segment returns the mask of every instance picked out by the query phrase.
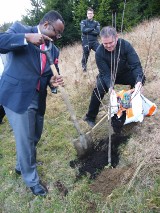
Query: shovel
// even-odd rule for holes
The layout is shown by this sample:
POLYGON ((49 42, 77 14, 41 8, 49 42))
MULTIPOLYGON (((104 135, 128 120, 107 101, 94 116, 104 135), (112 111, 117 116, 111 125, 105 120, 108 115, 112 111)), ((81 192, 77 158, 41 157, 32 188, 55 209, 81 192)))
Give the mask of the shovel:
POLYGON ((106 120, 107 120, 108 114, 107 114, 103 116, 104 117, 100 119, 102 120, 98 120, 100 121, 89 131, 85 134, 85 137, 88 143, 88 147, 90 144, 90 150, 89 148, 87 153, 82 146, 82 142, 81 144, 80 138, 78 138, 73 141, 74 145, 74 146, 76 149, 79 157, 83 157, 84 156, 88 153, 92 151, 94 144, 94 133, 97 128, 106 120))
MULTIPOLYGON (((59 89, 63 99, 69 112, 74 125, 79 135, 78 144, 76 144, 76 140, 75 139, 73 143, 79 157, 82 157, 88 153, 92 148, 93 144, 92 145, 92 140, 82 132, 79 124, 77 120, 75 112, 73 108, 69 99, 69 97, 64 87, 60 86, 59 85, 59 89)), ((42 53, 46 54, 47 60, 49 61, 50 67, 54 75, 54 73, 55 65, 54 65, 50 51, 52 47, 52 42, 50 41, 47 49, 46 50, 42 50, 36 46, 35 47, 42 53)), ((57 93, 57 89, 56 88, 52 88, 52 93, 57 93)), ((60 74, 59 69, 57 64, 56 69, 57 72, 59 76, 60 74)))

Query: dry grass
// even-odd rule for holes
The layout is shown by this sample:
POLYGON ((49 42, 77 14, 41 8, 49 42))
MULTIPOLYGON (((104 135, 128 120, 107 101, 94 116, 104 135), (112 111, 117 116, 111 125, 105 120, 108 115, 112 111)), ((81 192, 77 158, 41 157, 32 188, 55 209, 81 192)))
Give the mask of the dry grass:
POLYGON ((148 81, 152 81, 156 76, 158 74, 159 76, 158 69, 158 68, 160 64, 159 57, 160 59, 160 51, 159 53, 160 46, 160 42, 158 38, 160 37, 160 30, 159 32, 160 20, 158 19, 154 19, 156 20, 153 20, 148 23, 148 21, 143 22, 143 23, 132 30, 133 31, 124 35, 124 39, 126 39, 132 43, 140 57, 144 70, 145 73, 148 79, 148 81))

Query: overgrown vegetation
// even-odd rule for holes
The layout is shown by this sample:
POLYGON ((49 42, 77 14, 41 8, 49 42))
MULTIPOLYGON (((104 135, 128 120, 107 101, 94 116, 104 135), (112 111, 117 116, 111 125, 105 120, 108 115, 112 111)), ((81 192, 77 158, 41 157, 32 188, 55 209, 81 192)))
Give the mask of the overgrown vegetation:
MULTIPOLYGON (((125 134, 130 136, 126 144, 119 148, 120 158, 119 164, 116 168, 109 170, 105 168, 100 172, 96 180, 91 180, 87 175, 77 179, 78 168, 70 168, 70 161, 77 159, 75 150, 72 143, 73 139, 78 137, 77 133, 71 120, 60 93, 53 95, 48 91, 47 109, 45 119, 44 131, 41 140, 38 145, 38 161, 43 162, 38 167, 39 174, 43 182, 47 185, 49 192, 46 198, 42 198, 34 196, 29 189, 27 189, 20 176, 16 175, 14 171, 15 163, 15 144, 12 131, 6 117, 4 125, 0 125, 0 184, 1 188, 0 193, 0 212, 5 213, 70 213, 109 213, 114 212, 156 213, 160 212, 160 136, 160 127, 159 106, 154 116, 146 118, 143 122, 132 127, 129 126, 125 128, 125 134), (109 178, 113 171, 119 171, 120 178, 116 176, 109 178), (107 194, 105 188, 113 186, 111 193, 107 194), (58 187, 58 183, 62 184, 62 188, 58 187), (115 185, 115 181, 117 177, 117 181, 115 185)), ((63 48, 60 55, 60 69, 66 84, 65 88, 75 109, 81 127, 84 132, 88 131, 88 126, 81 120, 87 110, 91 92, 94 86, 97 70, 94 57, 94 52, 91 53, 88 63, 88 70, 87 75, 83 76, 80 59, 82 51, 81 44, 77 43, 74 45, 63 48)), ((147 79, 143 92, 146 97, 158 105, 160 102, 160 89, 159 85, 160 79, 159 69, 160 65, 159 39, 160 35, 160 19, 155 19, 150 22, 146 21, 141 24, 128 33, 122 36, 133 44, 141 59, 147 79)), ((97 130, 99 135, 103 138, 108 135, 108 130, 102 131, 102 127, 97 130)), ((98 121, 105 112, 103 108, 99 114, 98 121)))

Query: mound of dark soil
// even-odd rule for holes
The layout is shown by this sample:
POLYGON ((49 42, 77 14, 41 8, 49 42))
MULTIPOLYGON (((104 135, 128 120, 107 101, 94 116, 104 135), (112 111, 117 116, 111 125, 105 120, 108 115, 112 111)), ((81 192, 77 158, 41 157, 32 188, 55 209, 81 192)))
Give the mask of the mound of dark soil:
MULTIPOLYGON (((108 148, 109 138, 105 138, 96 145, 91 153, 82 159, 78 159, 71 161, 70 162, 70 166, 73 168, 78 168, 78 173, 76 176, 77 180, 78 179, 83 176, 87 175, 91 179, 95 179, 101 172, 104 168, 104 167, 108 165, 108 148)), ((119 154, 120 156, 119 149, 118 149, 121 144, 125 144, 127 141, 129 137, 129 136, 116 135, 114 134, 111 139, 112 142, 111 147, 111 166, 115 168, 119 162, 119 154)))
POLYGON ((118 168, 115 167, 118 165, 120 156, 119 146, 123 144, 126 144, 128 139, 129 139, 129 136, 117 135, 113 134, 111 140, 112 141, 111 148, 111 159, 112 169, 110 168, 105 168, 108 164, 108 148, 109 138, 105 138, 96 145, 91 153, 87 156, 82 159, 78 159, 71 161, 70 162, 70 166, 79 171, 76 175, 76 181, 83 176, 89 176, 90 179, 94 180, 90 186, 91 190, 95 193, 100 193, 105 197, 111 194, 112 191, 116 188, 124 184, 128 183, 132 176, 133 176, 134 168, 130 167, 118 168))

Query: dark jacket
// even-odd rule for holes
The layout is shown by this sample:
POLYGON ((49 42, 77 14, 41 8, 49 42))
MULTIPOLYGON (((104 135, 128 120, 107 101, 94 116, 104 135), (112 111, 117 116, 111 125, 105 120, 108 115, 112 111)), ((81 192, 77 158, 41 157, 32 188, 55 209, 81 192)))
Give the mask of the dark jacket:
MULTIPOLYGON (((37 26, 33 27, 27 26, 23 26, 20 22, 15 22, 9 29, 6 33, 0 33, 0 53, 7 53, 7 63, 4 70, 0 83, 0 104, 4 105, 13 111, 19 113, 24 113, 27 109, 31 102, 33 96, 36 91, 37 84, 40 79, 40 92, 39 111, 42 116, 45 112, 47 91, 47 86, 49 83, 51 76, 53 75, 48 62, 47 63, 44 72, 41 77, 41 71, 40 54, 39 50, 36 49, 34 45, 30 43, 26 44, 24 43, 24 39, 25 33, 38 33, 37 26)), ((53 45, 51 52, 54 61, 58 57, 59 53, 58 49, 53 45)))
POLYGON ((82 20, 80 24, 81 28, 82 36, 81 35, 82 41, 83 41, 86 42, 84 41, 88 42, 97 41, 98 36, 100 32, 100 26, 99 22, 94 20, 90 20, 86 19, 87 20, 82 20))
POLYGON ((96 63, 99 70, 99 75, 104 81, 108 89, 110 87, 111 75, 111 54, 112 56, 112 72, 116 73, 114 72, 117 70, 113 68, 116 67, 118 63, 118 66, 117 73, 116 77, 117 77, 122 74, 124 74, 128 72, 132 72, 135 83, 138 79, 138 81, 142 81, 143 75, 142 67, 138 56, 136 52, 132 46, 129 42, 123 39, 118 39, 118 40, 115 51, 111 53, 104 48, 103 44, 99 45, 99 47, 97 49, 95 57, 96 57, 96 63), (118 58, 119 50, 120 49, 119 61, 118 58), (121 42, 121 46, 120 44, 121 42))

